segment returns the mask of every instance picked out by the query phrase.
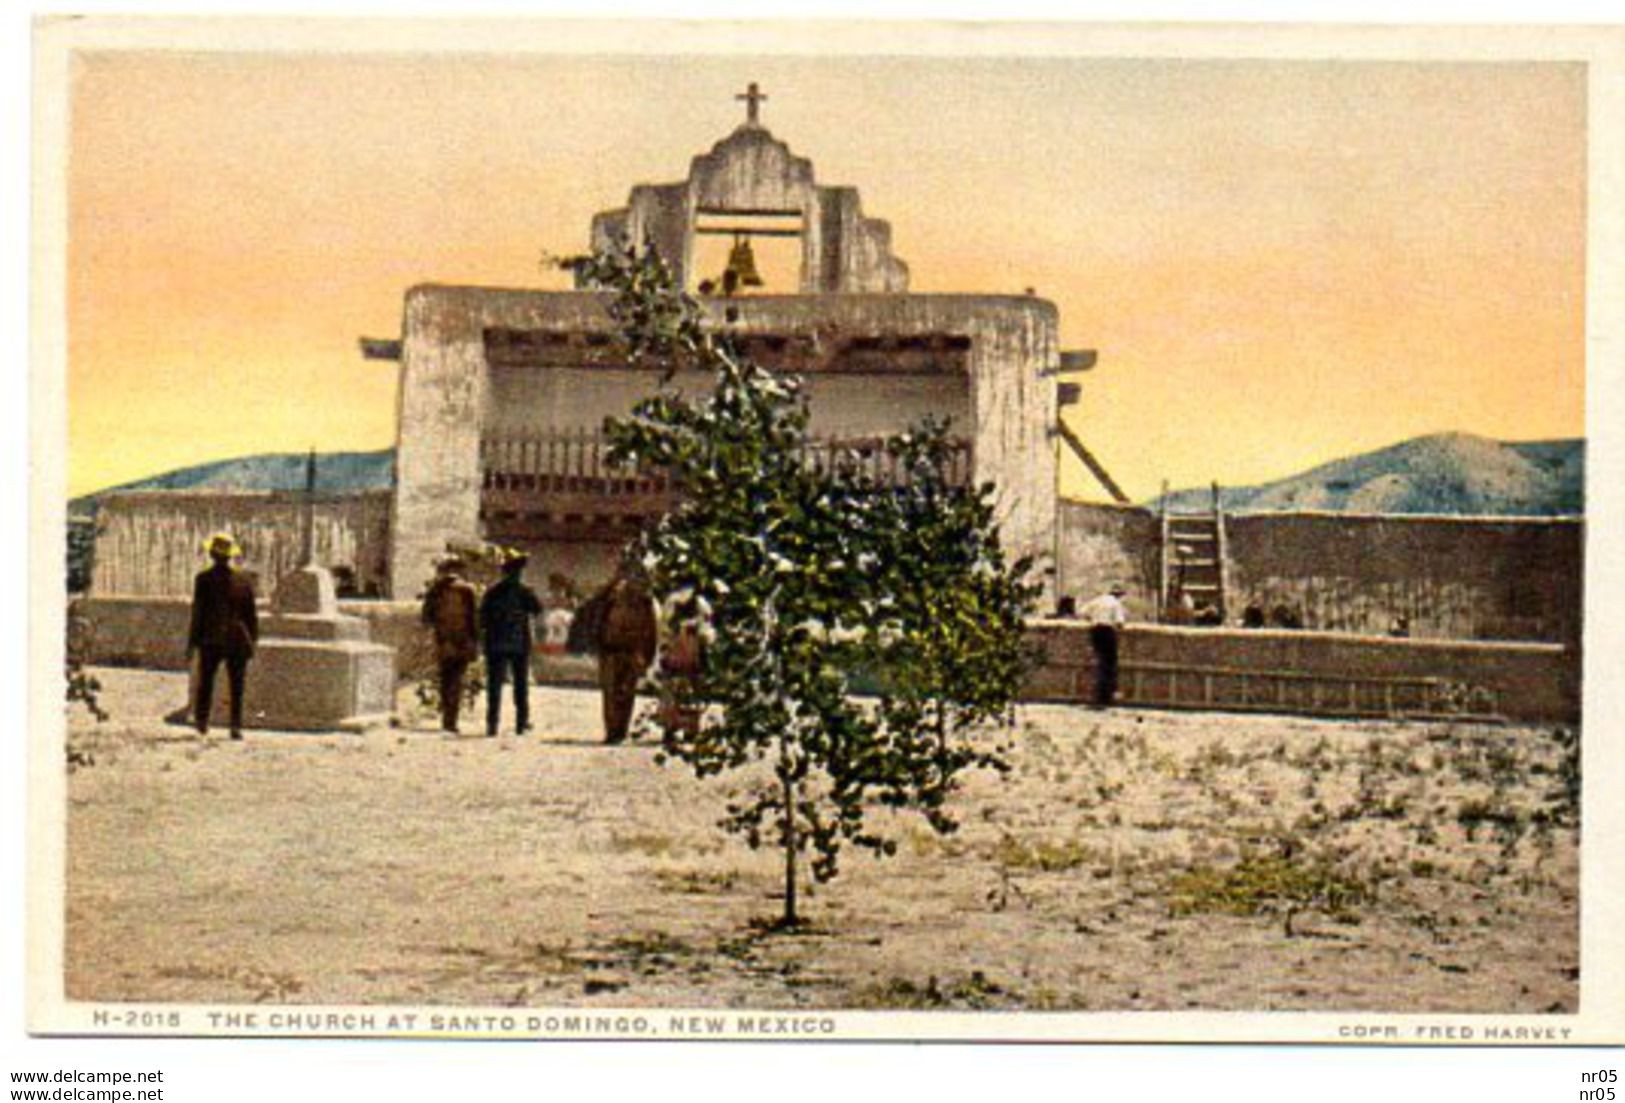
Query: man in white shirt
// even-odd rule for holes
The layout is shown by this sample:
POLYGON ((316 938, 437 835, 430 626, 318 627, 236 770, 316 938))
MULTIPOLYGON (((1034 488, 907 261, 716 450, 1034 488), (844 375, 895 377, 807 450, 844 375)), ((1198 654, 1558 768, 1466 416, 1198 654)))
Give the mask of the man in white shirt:
POLYGON ((1120 630, 1126 623, 1126 610, 1121 599, 1127 591, 1121 584, 1113 584, 1106 593, 1096 597, 1083 606, 1079 614, 1090 626, 1090 640, 1095 659, 1096 675, 1094 705, 1101 708, 1108 707, 1114 702, 1118 687, 1118 658, 1120 630))

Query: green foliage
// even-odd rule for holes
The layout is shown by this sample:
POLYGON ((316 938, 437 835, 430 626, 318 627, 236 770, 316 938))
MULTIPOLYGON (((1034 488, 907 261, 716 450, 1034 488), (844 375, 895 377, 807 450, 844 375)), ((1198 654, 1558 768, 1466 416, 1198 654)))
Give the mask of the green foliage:
POLYGON ((1043 872, 1066 872, 1085 866, 1092 866, 1102 862, 1102 856, 1095 847, 1077 840, 1054 842, 1047 840, 1023 840, 1007 834, 1002 837, 994 855, 995 861, 1004 869, 1043 872))
POLYGON ((88 670, 87 659, 91 649, 93 626, 78 610, 70 606, 67 619, 67 637, 64 662, 65 700, 70 706, 75 703, 82 704, 98 722, 106 721, 111 715, 100 702, 101 682, 88 670))
MULTIPOLYGON (((420 705, 428 711, 439 714, 441 710, 441 700, 438 667, 431 665, 423 669, 413 684, 414 694, 420 705)), ((486 688, 485 668, 483 658, 477 657, 466 667, 462 687, 462 709, 473 709, 483 698, 486 688)))
POLYGON ((96 522, 93 518, 70 517, 67 522, 66 539, 66 567, 67 589, 70 594, 84 593, 89 589, 93 575, 96 534, 96 522))
POLYGON ((1195 869, 1176 878, 1170 886, 1170 907, 1172 914, 1215 913, 1244 916, 1284 912, 1287 934, 1291 933, 1292 916, 1299 910, 1311 908, 1321 909, 1336 918, 1353 917, 1353 907, 1369 902, 1375 893, 1369 884, 1342 874, 1329 864, 1313 861, 1296 861, 1284 855, 1253 852, 1245 854, 1233 867, 1195 869))
POLYGON ((982 970, 972 970, 968 976, 944 985, 931 975, 923 986, 905 977, 892 977, 883 982, 867 986, 855 993, 854 1006, 861 1009, 914 1010, 935 1010, 949 1008, 987 1010, 1021 1004, 1017 994, 989 979, 982 970))
POLYGON ((797 855, 810 850, 812 873, 820 881, 835 877, 844 843, 885 855, 897 850, 867 815, 875 805, 916 810, 939 834, 955 830, 945 805, 968 767, 1006 768, 999 753, 974 747, 968 735, 1007 714, 1025 668, 1021 621, 1037 597, 1027 562, 1006 563, 993 519, 992 487, 956 487, 947 481, 947 423, 929 422, 883 443, 907 477, 882 483, 853 454, 839 455, 822 470, 806 462, 809 414, 800 382, 755 365, 674 284, 658 256, 648 250, 565 260, 581 284, 615 291, 611 309, 636 360, 663 368, 662 386, 627 418, 606 422, 612 463, 665 470, 681 491, 680 504, 642 537, 636 554, 676 627, 694 626, 705 646, 705 662, 696 676, 655 678, 679 704, 705 707, 703 724, 664 733, 664 751, 705 776, 766 761, 773 778, 728 806, 724 826, 754 846, 780 846, 786 855, 785 922, 794 923, 797 855), (705 370, 714 378, 709 395, 688 396, 670 384, 678 367, 705 370), (854 696, 858 684, 880 687, 873 703, 854 696))
POLYGON ((1556 770, 1556 784, 1545 796, 1544 807, 1535 813, 1536 826, 1543 829, 1564 828, 1577 833, 1580 827, 1581 765, 1581 736, 1578 728, 1558 728, 1553 730, 1551 737, 1559 755, 1556 770))

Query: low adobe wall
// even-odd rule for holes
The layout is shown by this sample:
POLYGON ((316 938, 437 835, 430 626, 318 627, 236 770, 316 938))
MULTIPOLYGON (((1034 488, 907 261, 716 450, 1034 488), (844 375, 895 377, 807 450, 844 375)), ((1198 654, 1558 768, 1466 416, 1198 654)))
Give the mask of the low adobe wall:
MULTIPOLYGON (((109 597, 89 596, 75 599, 69 608, 84 621, 85 660, 91 664, 182 671, 188 668, 186 645, 190 620, 190 598, 171 597, 109 597)), ((431 637, 420 621, 420 606, 415 602, 349 600, 339 602, 341 612, 367 620, 371 641, 394 648, 396 681, 410 681, 430 675, 435 668, 431 637)), ((589 658, 544 654, 537 651, 534 666, 538 680, 556 684, 597 685, 596 664, 589 658)))
MULTIPOLYGON (((1255 677, 1285 672, 1296 678, 1321 679, 1334 687, 1350 680, 1430 680, 1488 691, 1494 711, 1510 721, 1578 723, 1581 709, 1581 665, 1578 650, 1561 644, 1407 639, 1302 631, 1189 628, 1131 624, 1123 630, 1119 656, 1125 693, 1131 692, 1133 667, 1142 669, 1142 703, 1165 704, 1166 669, 1243 671, 1255 677)), ((1085 623, 1044 619, 1033 624, 1030 633, 1043 658, 1028 682, 1026 697, 1037 700, 1088 701, 1093 691, 1094 663, 1085 623)), ((1373 686, 1362 692, 1362 703, 1371 705, 1373 686)))
POLYGON ((84 596, 70 602, 70 616, 79 618, 83 626, 84 661, 96 665, 125 666, 162 670, 186 670, 188 665, 187 646, 190 622, 190 599, 177 597, 116 597, 84 596))
MULTIPOLYGON (((1493 694, 1497 711, 1509 719, 1536 722, 1577 722, 1580 715, 1581 674, 1578 650, 1558 644, 1394 639, 1305 631, 1200 629, 1131 624, 1124 630, 1120 658, 1125 667, 1144 665, 1274 672, 1286 671, 1333 680, 1351 678, 1434 679, 1480 687, 1493 694)), ((176 598, 82 598, 72 606, 89 624, 86 659, 93 664, 184 671, 189 601, 176 598)), ((1086 625, 1076 621, 1039 620, 1030 625, 1029 636, 1043 658, 1030 677, 1024 696, 1028 700, 1087 701, 1093 684, 1093 662, 1086 625)), ((340 609, 368 620, 373 641, 394 647, 397 680, 412 681, 433 671, 433 653, 415 602, 346 601, 340 609)), ((534 669, 539 682, 594 686, 597 671, 591 658, 537 653, 534 669)))
MULTIPOLYGON (((281 578, 301 563, 303 497, 301 493, 222 490, 124 491, 105 494, 98 506, 90 592, 98 596, 190 597, 196 572, 208 565, 203 547, 215 532, 230 532, 243 550, 242 567, 261 580, 281 578)), ((346 568, 354 573, 359 592, 380 592, 387 582, 390 491, 379 490, 337 494, 319 494, 313 504, 312 542, 316 563, 332 568, 346 568)))

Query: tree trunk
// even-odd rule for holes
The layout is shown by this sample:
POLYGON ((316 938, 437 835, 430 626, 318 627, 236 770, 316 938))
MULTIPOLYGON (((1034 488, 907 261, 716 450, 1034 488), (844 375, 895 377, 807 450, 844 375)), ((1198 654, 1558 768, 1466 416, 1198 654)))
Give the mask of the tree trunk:
POLYGON ((782 836, 785 849, 785 885, 783 923, 787 928, 797 924, 796 903, 796 887, 797 871, 796 867, 797 839, 795 825, 795 787, 786 770, 782 780, 784 795, 784 818, 782 836))

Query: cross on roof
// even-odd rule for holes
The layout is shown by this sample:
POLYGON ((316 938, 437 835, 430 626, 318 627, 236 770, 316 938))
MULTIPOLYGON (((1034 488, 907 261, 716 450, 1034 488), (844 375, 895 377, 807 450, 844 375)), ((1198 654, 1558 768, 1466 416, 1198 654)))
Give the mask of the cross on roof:
POLYGON ((759 124, 759 103, 769 98, 766 94, 759 91, 757 82, 751 81, 745 93, 737 94, 734 98, 747 104, 747 125, 755 126, 759 124))

